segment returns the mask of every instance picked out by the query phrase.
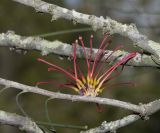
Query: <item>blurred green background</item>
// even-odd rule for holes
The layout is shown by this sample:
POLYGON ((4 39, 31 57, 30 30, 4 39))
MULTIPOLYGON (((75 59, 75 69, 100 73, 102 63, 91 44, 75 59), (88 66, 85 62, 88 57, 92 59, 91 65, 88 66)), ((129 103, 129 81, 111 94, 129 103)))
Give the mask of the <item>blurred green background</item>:
MULTIPOLYGON (((160 41, 159 34, 160 36, 160 0, 100 0, 48 0, 48 2, 56 4, 60 6, 75 10, 83 13, 92 14, 99 16, 108 16, 118 21, 125 23, 135 23, 137 26, 140 32, 146 35, 151 39, 156 41, 160 41)), ((0 33, 12 30, 17 34, 26 36, 37 35, 46 33, 87 27, 86 25, 74 24, 73 23, 63 19, 51 22, 51 16, 47 14, 36 13, 34 9, 9 0, 0 0, 0 33)), ((50 118, 53 123, 58 123, 68 125, 77 125, 81 126, 88 125, 89 128, 98 126, 104 121, 112 121, 123 117, 132 113, 130 112, 119 108, 108 106, 102 106, 103 112, 99 113, 96 109, 96 105, 92 103, 74 102, 62 100, 55 100, 55 99, 48 102, 48 107, 50 118)), ((24 55, 9 50, 9 48, 1 47, 0 50, 0 77, 29 85, 35 86, 35 83, 39 81, 47 81, 53 79, 60 82, 66 81, 65 76, 52 72, 47 72, 45 65, 39 63, 36 59, 42 55, 39 52, 31 51, 24 55)), ((143 67, 144 68, 125 67, 124 72, 112 82, 117 83, 126 81, 131 81, 136 83, 137 87, 125 87, 109 88, 103 92, 102 97, 112 98, 137 104, 141 102, 144 103, 160 98, 160 84, 159 86, 160 73, 159 69, 143 67)), ((19 98, 19 102, 29 116, 36 121, 47 121, 45 114, 45 107, 44 105, 47 97, 42 96, 29 93, 24 93, 19 98)), ((140 120, 130 125, 120 129, 118 132, 129 133, 127 132, 133 133, 137 132, 142 133, 160 133, 160 111, 150 117, 149 121, 140 120)), ((22 114, 16 104, 16 95, 21 91, 11 88, 0 94, 0 110, 21 114, 22 114)), ((97 32, 87 31, 87 32, 64 34, 45 38, 49 40, 59 40, 68 43, 72 43, 79 35, 83 35, 87 46, 89 40, 90 34, 95 34, 94 47, 98 47, 100 41, 103 37, 102 32, 97 32)), ((115 34, 113 37, 113 43, 108 49, 113 49, 118 44, 124 44, 126 49, 133 52, 132 42, 128 39, 115 34)), ((65 58, 61 61, 58 55, 47 55, 47 60, 63 67, 72 66, 72 63, 65 58)), ((8 126, 0 125, 0 133, 22 133, 16 128, 8 126)), ((72 94, 76 94, 72 91, 55 87, 52 85, 43 85, 42 88, 58 92, 56 91, 72 94)), ((77 133, 81 130, 68 128, 54 127, 58 133, 77 133)), ((78 61, 83 65, 85 65, 83 59, 78 61)), ((46 127, 49 129, 52 127, 46 127)))

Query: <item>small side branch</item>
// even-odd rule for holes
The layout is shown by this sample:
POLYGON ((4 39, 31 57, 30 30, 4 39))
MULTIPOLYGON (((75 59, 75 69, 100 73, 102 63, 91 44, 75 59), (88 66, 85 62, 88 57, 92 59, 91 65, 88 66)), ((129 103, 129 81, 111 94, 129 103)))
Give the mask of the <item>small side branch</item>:
POLYGON ((0 124, 9 125, 17 127, 21 130, 24 131, 28 133, 43 133, 43 131, 37 126, 35 122, 34 122, 30 119, 26 117, 21 116, 14 113, 10 113, 0 110, 0 124))
POLYGON ((160 110, 160 100, 156 100, 154 101, 149 103, 145 105, 142 105, 144 108, 146 115, 144 117, 140 115, 132 114, 134 115, 129 115, 121 119, 114 121, 108 122, 108 123, 105 121, 98 127, 90 129, 86 131, 81 131, 81 133, 105 133, 109 131, 115 131, 120 128, 128 125, 131 124, 136 121, 142 118, 145 120, 147 120, 149 115, 151 115, 156 112, 160 110))
POLYGON ((86 131, 81 131, 81 133, 105 133, 111 131, 113 132, 120 128, 128 125, 136 121, 141 118, 139 115, 130 115, 128 116, 127 116, 121 119, 114 121, 108 122, 104 121, 99 127, 93 128, 86 131))
MULTIPOLYGON (((58 41, 50 41, 37 37, 26 37, 18 35, 11 31, 6 32, 8 33, 1 33, 0 36, 0 46, 4 46, 6 47, 13 48, 16 50, 36 50, 41 51, 42 55, 46 55, 50 53, 54 53, 54 54, 66 56, 70 56, 73 51, 72 46, 69 44, 58 41)), ((151 56, 139 54, 135 57, 126 64, 127 65, 136 66, 155 67, 160 67, 152 60, 151 56)), ((121 59, 117 57, 119 57, 124 58, 122 57, 129 53, 127 52, 118 50, 110 57, 108 61, 112 61, 111 60, 116 58, 121 59)), ((82 53, 82 48, 79 46, 77 50, 77 57, 82 58, 84 58, 83 51, 82 53)), ((93 49, 93 53, 92 51, 93 57, 91 58, 94 58, 96 54, 97 50, 98 49, 93 49)), ((105 52, 109 54, 113 51, 109 51, 109 50, 105 52)), ((89 49, 87 51, 89 54, 89 49)), ((106 55, 107 58, 107 54, 106 55)))
POLYGON ((51 15, 52 15, 52 20, 56 20, 60 18, 66 19, 75 22, 73 23, 78 23, 83 24, 90 25, 95 31, 99 29, 103 30, 103 32, 109 32, 112 34, 117 33, 123 36, 127 37, 133 41, 136 45, 137 46, 150 53, 156 57, 159 62, 160 58, 160 47, 159 43, 153 41, 148 39, 147 36, 141 34, 138 30, 134 24, 126 25, 128 24, 123 24, 112 19, 108 17, 105 18, 101 16, 102 17, 97 17, 93 15, 90 15, 77 12, 75 10, 71 10, 52 4, 50 4, 41 0, 12 0, 31 7, 32 7, 37 11, 41 12, 48 13, 51 15))

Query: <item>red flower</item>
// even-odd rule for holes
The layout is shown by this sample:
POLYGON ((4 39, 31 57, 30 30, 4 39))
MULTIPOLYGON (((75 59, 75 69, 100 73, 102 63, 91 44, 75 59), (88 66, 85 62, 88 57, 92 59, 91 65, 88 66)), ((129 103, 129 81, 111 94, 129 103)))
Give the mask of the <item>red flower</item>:
MULTIPOLYGON (((110 77, 113 72, 121 65, 125 63, 132 58, 136 56, 136 52, 129 53, 129 54, 125 56, 120 60, 118 61, 108 69, 107 70, 103 70, 106 68, 101 62, 100 64, 101 61, 104 57, 106 53, 105 50, 106 48, 110 43, 108 39, 109 34, 106 34, 97 51, 94 57, 92 57, 93 55, 92 43, 93 41, 93 35, 91 35, 90 42, 90 49, 88 53, 86 49, 82 37, 79 37, 79 40, 82 46, 83 52, 86 60, 87 70, 87 75, 84 75, 81 71, 79 67, 77 65, 77 61, 76 63, 77 58, 76 53, 77 55, 77 50, 78 40, 74 43, 73 44, 73 62, 74 68, 73 73, 69 72, 61 67, 46 61, 44 59, 38 58, 38 61, 42 62, 50 66, 52 68, 48 68, 49 71, 54 70, 55 70, 66 75, 66 77, 70 78, 72 82, 68 84, 63 84, 63 87, 71 88, 72 89, 79 93, 80 95, 89 96, 96 96, 100 93, 102 92, 102 91, 105 87, 107 81, 111 79, 110 77), (105 45, 105 42, 107 42, 107 45, 105 45), (94 58, 93 60, 91 59, 94 58)), ((115 51, 119 50, 122 46, 117 46, 114 51, 110 53, 109 54, 105 59, 104 61, 106 62, 111 56, 115 51)), ((42 83, 49 83, 47 82, 39 82, 42 83)))

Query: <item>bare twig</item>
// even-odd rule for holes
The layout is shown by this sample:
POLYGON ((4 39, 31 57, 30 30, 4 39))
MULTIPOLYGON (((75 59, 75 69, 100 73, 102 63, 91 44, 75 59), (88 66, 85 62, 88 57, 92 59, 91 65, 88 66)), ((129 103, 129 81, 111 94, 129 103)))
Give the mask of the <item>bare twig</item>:
POLYGON ((160 110, 160 100, 156 100, 154 101, 149 103, 145 105, 146 112, 146 116, 144 116, 144 117, 137 114, 129 115, 121 119, 114 121, 108 122, 108 124, 105 120, 101 125, 101 126, 91 129, 90 129, 86 131, 82 131, 81 133, 106 133, 108 131, 115 131, 119 128, 126 126, 140 119, 140 118, 144 118, 142 119, 146 120, 150 117, 147 116, 151 115, 159 110, 160 110))
POLYGON ((139 32, 134 24, 132 24, 128 25, 120 23, 108 17, 106 17, 106 19, 101 16, 102 17, 97 17, 93 15, 84 14, 77 12, 74 10, 69 10, 65 8, 63 8, 53 4, 50 4, 41 0, 12 0, 18 2, 25 5, 30 6, 36 9, 36 11, 52 14, 52 20, 56 20, 60 18, 62 18, 73 21, 75 23, 79 23, 88 25, 92 26, 93 30, 101 29, 104 32, 108 32, 108 30, 111 34, 116 33, 121 34, 119 35, 125 36, 132 40, 132 41, 137 44, 135 45, 150 53, 155 56, 155 61, 157 61, 157 64, 160 59, 160 47, 159 43, 153 41, 148 39, 145 35, 143 35, 140 33, 139 32))
POLYGON ((11 87, 14 88, 19 89, 25 92, 30 92, 42 95, 56 99, 61 99, 70 100, 74 102, 76 101, 89 102, 97 103, 107 105, 109 105, 126 109, 139 113, 142 115, 148 115, 148 109, 151 112, 160 108, 160 100, 157 100, 146 105, 136 105, 129 103, 117 100, 105 98, 96 97, 88 96, 82 96, 76 95, 64 94, 57 92, 53 92, 36 87, 29 86, 25 85, 12 81, 0 78, 0 85, 3 85, 7 87, 11 87), (152 107, 153 109, 150 108, 152 107))
POLYGON ((114 121, 108 122, 104 121, 99 127, 93 128, 86 131, 81 131, 81 133, 105 133, 109 131, 115 132, 113 131, 115 131, 119 128, 123 127, 132 123, 141 118, 139 115, 130 115, 128 116, 127 116, 121 119, 114 121))
POLYGON ((39 94, 56 99, 72 100, 70 101, 74 102, 79 101, 86 102, 90 102, 102 104, 115 106, 118 107, 130 110, 138 113, 143 113, 144 115, 144 111, 143 108, 142 108, 137 105, 135 105, 130 103, 124 102, 117 100, 105 98, 96 97, 86 96, 72 95, 68 94, 64 94, 57 92, 58 93, 49 91, 36 87, 34 87, 25 85, 15 82, 7 80, 0 78, 0 84, 6 86, 6 87, 10 87, 14 88, 19 89, 25 92, 31 92, 37 94, 39 94))
POLYGON ((37 126, 35 122, 34 122, 30 119, 26 117, 21 116, 14 113, 10 113, 3 111, 0 110, 0 123, 2 124, 14 126, 19 128, 20 130, 25 131, 28 133, 43 133, 43 131, 37 126))
MULTIPOLYGON (((13 32, 9 31, 10 32, 0 34, 0 46, 4 46, 8 47, 13 48, 16 50, 36 50, 41 51, 42 55, 46 55, 50 53, 52 53, 65 56, 70 56, 73 50, 71 45, 57 41, 53 41, 53 42, 45 40, 41 38, 37 37, 26 37, 18 35, 13 32)), ((143 66, 160 67, 152 60, 151 56, 145 55, 137 54, 137 56, 135 57, 126 64, 126 65, 139 66, 143 66)), ((119 51, 116 51, 108 61, 118 57, 122 57, 118 59, 120 59, 127 54, 128 54, 127 52, 118 50, 119 51)), ((80 46, 77 50, 77 55, 79 58, 83 58, 84 56, 81 48, 80 46)), ((93 49, 92 55, 93 53, 93 58, 95 57, 97 50, 98 49, 93 49)), ((106 56, 112 52, 108 50, 106 56)), ((87 50, 88 52, 90 51, 88 50, 87 50)))
POLYGON ((85 133, 97 133, 98 130, 103 133, 107 131, 115 130, 119 128, 129 124, 141 118, 141 117, 146 118, 147 116, 152 114, 159 110, 160 110, 160 100, 156 100, 147 104, 134 105, 134 104, 129 103, 117 100, 105 98, 96 97, 84 96, 71 95, 67 94, 57 93, 45 90, 37 87, 33 87, 25 85, 15 82, 7 80, 0 78, 0 84, 5 86, 9 88, 11 87, 14 88, 19 89, 25 92, 30 92, 42 95, 53 98, 58 99, 62 99, 74 101, 85 102, 92 102, 107 105, 109 105, 126 109, 130 110, 139 114, 140 115, 131 115, 123 118, 123 119, 108 123, 104 123, 99 127, 86 131, 85 133))

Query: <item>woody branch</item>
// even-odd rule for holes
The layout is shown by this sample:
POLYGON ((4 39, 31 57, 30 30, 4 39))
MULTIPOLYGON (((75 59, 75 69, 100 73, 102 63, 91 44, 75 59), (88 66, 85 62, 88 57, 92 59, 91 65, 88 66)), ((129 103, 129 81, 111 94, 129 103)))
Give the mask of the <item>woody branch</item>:
POLYGON ((135 114, 129 115, 121 119, 114 121, 108 122, 104 121, 99 127, 93 128, 86 131, 82 131, 81 133, 105 133, 109 131, 112 131, 113 132, 120 128, 128 125, 131 124, 136 121, 140 119, 147 120, 149 119, 148 115, 149 116, 156 112, 160 110, 160 101, 158 100, 154 100, 156 101, 151 102, 145 105, 147 105, 147 108, 145 108, 147 113, 147 115, 143 117, 143 116, 135 114))
MULTIPOLYGON (((83 14, 75 11, 66 9, 53 4, 49 4, 43 1, 39 0, 12 0, 29 6, 30 6, 41 12, 48 13, 52 15, 52 20, 55 20, 61 18, 74 21, 74 22, 89 25, 96 31, 96 30, 100 29, 104 32, 109 32, 112 34, 117 33, 123 36, 125 36, 132 40, 134 45, 140 47, 145 51, 151 54, 151 56, 137 54, 140 58, 144 60, 142 64, 142 60, 136 65, 137 58, 133 59, 135 66, 153 66, 157 67, 156 63, 160 63, 160 48, 159 43, 149 40, 146 36, 141 34, 137 29, 135 25, 130 25, 122 24, 108 17, 105 18, 101 17, 97 17, 93 15, 83 14)), ((94 102, 102 104, 106 104, 123 108, 128 109, 141 114, 143 116, 150 115, 160 109, 160 99, 144 105, 136 105, 115 100, 108 99, 104 98, 99 98, 75 96, 71 95, 48 92, 45 90, 35 87, 26 86, 15 82, 2 79, 0 79, 0 84, 8 87, 12 87, 23 90, 25 92, 31 92, 43 95, 50 97, 69 100, 76 101, 94 102)), ((41 51, 43 55, 51 53, 68 56, 69 55, 66 51, 65 55, 61 53, 64 48, 68 48, 67 50, 71 51, 71 46, 58 41, 50 42, 39 38, 29 37, 22 37, 13 33, 6 34, 2 33, 1 35, 2 39, 1 46, 8 46, 14 47, 17 49, 23 49, 28 50, 33 49, 41 51), (56 44, 56 48, 51 46, 51 43, 56 44), (5 37, 9 37, 6 35, 11 35, 11 38, 2 38, 5 37), (45 45, 40 45, 38 46, 36 42, 40 43, 45 45), (18 39, 19 41, 18 45, 15 44, 18 39), (14 38, 12 35, 15 35, 14 38), (49 45, 45 46, 47 44, 49 45)), ((113 130, 129 124, 139 119, 141 117, 138 115, 132 115, 116 121, 109 123, 108 124, 104 123, 102 125, 105 130, 101 132, 112 131, 111 125, 113 123, 114 127, 113 130)), ((97 129, 89 130, 88 132, 92 131, 93 132, 101 131, 100 127, 95 128, 97 129)), ((80 58, 84 55, 79 55, 80 58)), ((129 65, 134 65, 129 62, 129 65)), ((124 54, 126 52, 120 51, 124 54)))
POLYGON ((159 43, 156 42, 148 39, 147 36, 141 34, 138 30, 135 25, 131 24, 130 25, 124 24, 121 23, 111 19, 112 18, 107 17, 105 18, 101 16, 102 17, 97 17, 93 15, 90 15, 77 12, 75 10, 71 10, 52 4, 50 4, 41 0, 12 0, 22 4, 35 8, 36 11, 39 12, 49 13, 52 17, 52 20, 56 20, 60 18, 61 18, 73 21, 77 23, 83 24, 90 25, 95 31, 99 29, 103 31, 104 32, 108 32, 112 34, 117 33, 130 39, 134 42, 134 45, 139 47, 145 51, 151 54, 155 62, 158 63, 160 62, 160 47, 159 43))
POLYGON ((107 105, 109 105, 126 109, 130 110, 135 112, 144 114, 144 110, 143 109, 145 108, 141 108, 137 105, 132 104, 130 103, 124 102, 117 100, 105 98, 96 97, 88 96, 90 97, 86 96, 72 95, 68 94, 64 94, 57 92, 58 93, 54 92, 53 92, 36 87, 29 86, 25 85, 12 81, 7 80, 0 78, 0 85, 4 85, 6 89, 10 88, 14 88, 22 90, 24 93, 27 92, 29 92, 42 95, 45 96, 55 99, 60 99, 69 100, 73 102, 81 102, 79 101, 84 102, 90 102, 102 104, 107 105))
POLYGON ((25 117, 15 114, 0 110, 0 124, 7 125, 16 126, 14 127, 19 127, 19 129, 28 133, 43 133, 43 131, 37 126, 35 122, 34 122, 30 119, 26 117, 25 117))
MULTIPOLYGON (((45 90, 37 87, 33 87, 25 85, 15 82, 7 80, 0 78, 0 84, 5 86, 5 88, 9 89, 14 88, 22 90, 25 93, 29 92, 42 95, 45 96, 55 99, 60 99, 69 100, 73 102, 90 102, 113 106, 123 108, 131 111, 137 113, 137 115, 130 115, 119 120, 108 123, 104 122, 101 126, 93 129, 91 129, 83 133, 95 133, 98 131, 102 133, 106 132, 107 131, 111 131, 116 130, 121 127, 125 126, 132 123, 137 120, 143 117, 145 118, 146 117, 160 110, 160 99, 158 100, 156 100, 147 104, 143 104, 137 105, 121 101, 112 99, 96 97, 85 96, 81 96, 66 94, 58 93, 45 90)), ((9 122, 5 120, 3 121, 7 123, 10 124, 9 122)), ((0 114, 0 119, 4 119, 3 118, 0 114)))
MULTIPOLYGON (((26 37, 18 35, 11 31, 6 32, 8 33, 1 33, 0 36, 0 46, 3 46, 8 47, 12 49, 13 47, 15 50, 36 50, 40 51, 42 55, 46 55, 52 53, 50 54, 55 54, 65 56, 70 56, 73 51, 72 46, 69 44, 58 41, 50 41, 37 37, 26 37)), ((137 54, 134 58, 129 61, 126 65, 136 66, 155 67, 159 67, 152 59, 152 57, 148 55, 142 54, 137 54)), ((127 52, 119 50, 113 54, 111 58, 108 59, 108 62, 109 61, 115 58, 119 57, 123 58, 129 52, 127 52)), ((84 57, 84 55, 82 51, 82 48, 79 46, 77 49, 77 57, 82 58, 84 57)), ((97 51, 97 49, 93 49, 93 51, 92 53, 94 58, 97 51)), ((107 55, 111 53, 113 51, 109 51, 109 49, 105 57, 107 58, 107 55)), ((88 52, 89 54, 89 50, 87 50, 88 52)))

